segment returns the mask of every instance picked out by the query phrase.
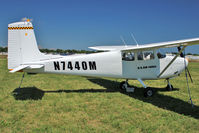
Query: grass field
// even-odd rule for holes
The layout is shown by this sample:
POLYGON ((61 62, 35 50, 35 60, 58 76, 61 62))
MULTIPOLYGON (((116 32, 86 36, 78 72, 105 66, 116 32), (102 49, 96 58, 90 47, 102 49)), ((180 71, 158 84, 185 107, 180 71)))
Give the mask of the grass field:
POLYGON ((23 73, 19 73, 9 74, 7 68, 7 62, 6 58, 0 58, 0 133, 19 132, 82 132, 80 133, 89 132, 156 132, 199 132, 199 62, 194 62, 189 64, 189 68, 193 77, 194 83, 190 85, 193 101, 196 107, 192 108, 189 101, 184 73, 181 76, 171 80, 171 82, 176 89, 170 92, 164 90, 166 83, 164 80, 150 81, 145 81, 146 85, 153 87, 157 91, 153 97, 147 98, 143 97, 143 87, 136 81, 130 81, 130 84, 137 87, 134 93, 125 93, 118 88, 121 79, 101 78, 93 78, 77 76, 65 75, 46 74, 28 75, 26 74, 20 90, 18 88, 23 73))

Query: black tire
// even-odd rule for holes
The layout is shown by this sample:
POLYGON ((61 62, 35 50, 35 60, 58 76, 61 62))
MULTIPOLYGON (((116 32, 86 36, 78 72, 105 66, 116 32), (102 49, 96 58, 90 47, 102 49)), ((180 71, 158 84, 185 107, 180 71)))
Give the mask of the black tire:
MULTIPOLYGON (((120 83, 120 88, 121 90, 125 90, 124 84, 127 82, 123 81, 120 83)), ((128 86, 129 86, 128 82, 127 85, 128 86)))
POLYGON ((144 97, 149 97, 153 96, 154 93, 153 89, 149 88, 147 88, 144 92, 144 97))
POLYGON ((167 85, 166 90, 168 91, 172 91, 174 89, 172 85, 171 84, 171 89, 169 85, 167 85))

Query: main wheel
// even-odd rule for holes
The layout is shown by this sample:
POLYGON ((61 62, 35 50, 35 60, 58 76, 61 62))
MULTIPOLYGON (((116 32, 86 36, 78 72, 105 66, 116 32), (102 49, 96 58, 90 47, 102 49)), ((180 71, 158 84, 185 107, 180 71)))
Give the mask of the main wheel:
POLYGON ((149 89, 146 89, 144 93, 144 97, 149 97, 153 96, 154 92, 151 88, 147 88, 149 89))
POLYGON ((174 89, 172 85, 168 86, 170 85, 168 84, 166 88, 167 91, 172 91, 174 89), (171 88, 169 87, 171 86, 171 88))
POLYGON ((124 81, 123 80, 120 84, 120 88, 121 90, 125 90, 127 86, 128 86, 130 85, 126 82, 124 81), (126 83, 127 85, 126 87, 126 83))

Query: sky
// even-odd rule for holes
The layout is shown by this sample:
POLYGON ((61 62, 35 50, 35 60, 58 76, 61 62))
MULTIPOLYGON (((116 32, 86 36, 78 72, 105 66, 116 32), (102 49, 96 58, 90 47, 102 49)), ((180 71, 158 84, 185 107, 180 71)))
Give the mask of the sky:
MULTIPOLYGON (((88 50, 88 46, 113 45, 124 45, 120 38, 121 35, 128 45, 136 45, 131 36, 131 33, 133 33, 138 43, 142 44, 178 40, 199 37, 199 0, 55 0, 33 0, 29 1, 25 0, 8 0, 10 1, 3 0, 0 4, 0 46, 7 46, 7 24, 18 21, 25 17, 32 19, 37 40, 38 45, 43 48, 56 49, 58 48, 63 49, 81 49, 88 50)), ((186 52, 189 52, 199 54, 199 45, 187 47, 186 52)))

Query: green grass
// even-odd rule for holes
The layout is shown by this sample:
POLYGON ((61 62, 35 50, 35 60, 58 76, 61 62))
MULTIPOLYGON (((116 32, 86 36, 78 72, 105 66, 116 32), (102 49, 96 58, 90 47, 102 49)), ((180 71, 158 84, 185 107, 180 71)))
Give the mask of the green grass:
POLYGON ((190 85, 193 101, 196 107, 192 108, 189 100, 184 73, 180 76, 170 81, 177 90, 171 92, 165 91, 166 82, 164 80, 150 81, 145 81, 146 85, 153 87, 156 91, 155 96, 148 98, 143 98, 143 89, 139 82, 135 81, 130 81, 130 84, 137 87, 134 93, 125 93, 118 88, 121 79, 101 78, 91 78, 78 76, 64 75, 46 74, 28 75, 26 74, 20 90, 18 88, 23 73, 8 73, 7 66, 7 60, 4 58, 0 58, 0 132, 4 133, 15 132, 76 132, 148 132, 199 132, 199 63, 196 62, 188 64, 193 77, 194 83, 190 85))

